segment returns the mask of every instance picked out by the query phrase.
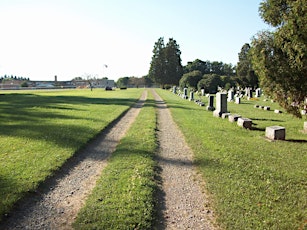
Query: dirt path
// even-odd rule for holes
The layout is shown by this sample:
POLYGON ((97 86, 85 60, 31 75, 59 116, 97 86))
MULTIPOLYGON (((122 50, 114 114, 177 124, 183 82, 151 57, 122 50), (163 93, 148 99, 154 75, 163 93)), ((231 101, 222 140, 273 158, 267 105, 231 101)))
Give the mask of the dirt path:
POLYGON ((142 106, 147 96, 147 91, 144 91, 140 99, 121 119, 110 126, 111 127, 103 132, 83 150, 67 162, 61 170, 53 177, 47 181, 34 193, 30 195, 22 201, 10 216, 0 224, 0 229, 72 229, 71 226, 79 210, 84 203, 86 197, 94 187, 101 173, 107 162, 107 159, 115 149, 119 141, 124 135, 139 113, 142 106))
POLYGON ((202 183, 200 176, 196 174, 193 164, 193 153, 187 145, 182 134, 173 121, 169 110, 166 105, 157 93, 153 89, 153 93, 158 107, 158 128, 159 154, 158 159, 161 170, 161 191, 158 195, 160 214, 160 222, 156 224, 158 229, 215 229, 210 221, 213 221, 212 212, 204 205, 208 202, 205 195, 201 190, 200 185, 202 183))

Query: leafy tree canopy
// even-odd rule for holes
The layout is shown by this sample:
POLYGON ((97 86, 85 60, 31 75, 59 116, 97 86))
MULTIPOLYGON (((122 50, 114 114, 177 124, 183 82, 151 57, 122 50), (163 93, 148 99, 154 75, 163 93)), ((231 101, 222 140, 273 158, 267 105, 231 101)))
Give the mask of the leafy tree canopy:
POLYGON ((197 89, 197 85, 200 80, 202 79, 202 75, 201 71, 197 70, 184 74, 180 80, 179 84, 180 88, 188 87, 190 88, 197 89))
POLYGON ((265 31, 257 34, 252 41, 252 60, 253 66, 260 79, 261 85, 269 96, 270 95, 275 99, 289 112, 298 117, 302 117, 299 111, 304 105, 304 100, 307 95, 307 13, 307 5, 305 0, 266 0, 261 3, 259 10, 263 20, 276 28, 276 32, 271 32, 265 31))
POLYGON ((204 78, 198 82, 198 88, 199 90, 203 88, 203 90, 204 88, 206 93, 216 93, 217 91, 218 85, 219 87, 222 83, 220 76, 216 74, 206 74, 202 77, 204 78))

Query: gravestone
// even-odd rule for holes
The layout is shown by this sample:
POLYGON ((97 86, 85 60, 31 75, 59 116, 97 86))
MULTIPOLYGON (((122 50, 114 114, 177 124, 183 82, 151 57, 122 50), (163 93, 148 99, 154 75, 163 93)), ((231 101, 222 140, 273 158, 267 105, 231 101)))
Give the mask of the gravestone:
POLYGON ((233 90, 229 90, 228 92, 228 96, 227 101, 230 102, 234 100, 234 91, 233 90))
POLYGON ((191 91, 190 94, 189 101, 194 101, 194 92, 191 91))
POLYGON ((281 113, 283 112, 277 109, 276 110, 275 108, 274 113, 281 113))
POLYGON ((214 109, 214 96, 210 95, 208 99, 209 99, 209 105, 207 106, 207 110, 210 111, 214 111, 215 107, 214 109))
POLYGON ((213 113, 214 116, 219 117, 224 113, 225 113, 229 112, 227 110, 227 95, 226 93, 222 93, 218 92, 220 93, 216 93, 216 108, 213 113))
POLYGON ((205 89, 201 89, 201 96, 204 96, 205 94, 205 89))
POLYGON ((182 97, 183 99, 187 99, 188 98, 187 93, 187 88, 184 88, 182 97))
POLYGON ((269 126, 271 127, 267 127, 266 126, 265 135, 268 139, 275 140, 285 140, 285 128, 281 126, 269 126))
POLYGON ((247 118, 240 118, 242 117, 238 118, 237 123, 237 125, 246 129, 251 129, 252 127, 252 120, 247 118))
POLYGON ((246 95, 248 100, 253 97, 253 93, 251 88, 246 88, 246 95))
POLYGON ((176 86, 173 86, 173 93, 176 94, 176 86))
POLYGON ((241 98, 240 97, 236 97, 235 100, 235 101, 236 104, 240 104, 241 102, 241 98))
POLYGON ((304 122, 304 131, 307 131, 307 122, 304 122))
POLYGON ((261 97, 261 89, 259 88, 257 88, 255 92, 255 97, 261 97))
POLYGON ((232 122, 236 122, 238 119, 239 118, 242 116, 236 114, 232 114, 228 116, 229 121, 232 122))
POLYGON ((270 106, 264 106, 264 108, 262 109, 266 110, 270 110, 270 106))

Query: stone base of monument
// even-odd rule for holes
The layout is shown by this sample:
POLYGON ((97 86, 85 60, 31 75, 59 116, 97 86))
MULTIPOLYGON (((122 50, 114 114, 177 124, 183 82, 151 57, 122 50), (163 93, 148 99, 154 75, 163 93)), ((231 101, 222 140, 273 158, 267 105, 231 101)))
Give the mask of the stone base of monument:
POLYGON ((252 127, 252 120, 247 118, 240 118, 242 117, 238 118, 237 123, 237 125, 246 129, 251 129, 252 127))
POLYGON ((222 114, 223 113, 217 110, 214 110, 213 112, 213 116, 216 117, 221 117, 222 114))
POLYGON ((225 119, 229 117, 229 115, 232 115, 229 113, 222 113, 221 115, 222 119, 225 119))
POLYGON ((271 127, 266 127, 265 133, 265 137, 266 137, 271 140, 285 140, 285 128, 281 126, 269 126, 271 127))
POLYGON ((211 106, 207 106, 206 109, 209 111, 214 111, 215 109, 215 108, 211 106))
POLYGON ((242 117, 241 116, 236 114, 231 114, 231 116, 230 114, 228 118, 230 122, 237 122, 238 118, 242 117))

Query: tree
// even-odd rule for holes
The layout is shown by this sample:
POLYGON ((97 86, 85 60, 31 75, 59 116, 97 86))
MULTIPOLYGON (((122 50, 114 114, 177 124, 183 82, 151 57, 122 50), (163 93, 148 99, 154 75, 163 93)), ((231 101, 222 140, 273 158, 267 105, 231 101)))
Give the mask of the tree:
POLYGON ((149 71, 149 77, 155 82, 159 84, 163 84, 163 81, 166 77, 165 61, 165 57, 164 46, 165 48, 164 42, 164 38, 160 37, 154 46, 152 59, 149 71))
POLYGON ((153 55, 150 67, 148 76, 156 83, 160 84, 162 87, 166 84, 173 84, 178 85, 180 79, 183 73, 183 69, 181 63, 181 56, 180 58, 181 52, 179 46, 174 39, 170 38, 166 46, 164 44, 164 40, 161 36, 155 44, 153 51, 153 55))
POLYGON ((271 32, 265 31, 257 34, 252 41, 252 62, 256 72, 260 79, 260 83, 268 95, 272 96, 283 107, 289 112, 298 117, 302 117, 299 111, 304 105, 304 100, 307 95, 307 7, 306 2, 302 0, 293 1, 291 0, 268 0, 261 3, 259 10, 260 14, 264 21, 276 28, 275 32, 271 32))
POLYGON ((166 45, 165 49, 166 75, 165 84, 171 84, 178 85, 179 81, 183 74, 183 68, 181 62, 181 56, 180 58, 181 53, 179 45, 175 42, 177 41, 172 38, 170 38, 168 43, 166 45))
POLYGON ((127 87, 129 82, 129 77, 121 77, 123 78, 119 78, 116 83, 117 87, 122 88, 127 87))
POLYGON ((187 87, 197 89, 197 85, 200 80, 202 79, 202 75, 201 71, 197 70, 190 72, 183 75, 179 82, 180 89, 181 88, 187 87))
POLYGON ((237 68, 236 72, 238 77, 239 82, 239 86, 240 85, 244 87, 251 87, 255 88, 258 87, 258 78, 252 66, 252 62, 250 52, 251 46, 247 43, 246 43, 242 46, 241 51, 238 55, 239 59, 239 61, 237 64, 237 68))
POLYGON ((184 67, 184 73, 188 73, 197 70, 199 71, 203 74, 201 75, 208 74, 211 72, 211 63, 208 61, 206 61, 206 62, 199 59, 197 59, 192 62, 187 62, 189 63, 185 66, 184 67))
POLYGON ((198 88, 199 90, 203 88, 203 90, 204 88, 206 93, 216 93, 217 91, 217 87, 221 85, 222 83, 220 76, 216 74, 206 74, 202 77, 204 78, 198 82, 198 88))

